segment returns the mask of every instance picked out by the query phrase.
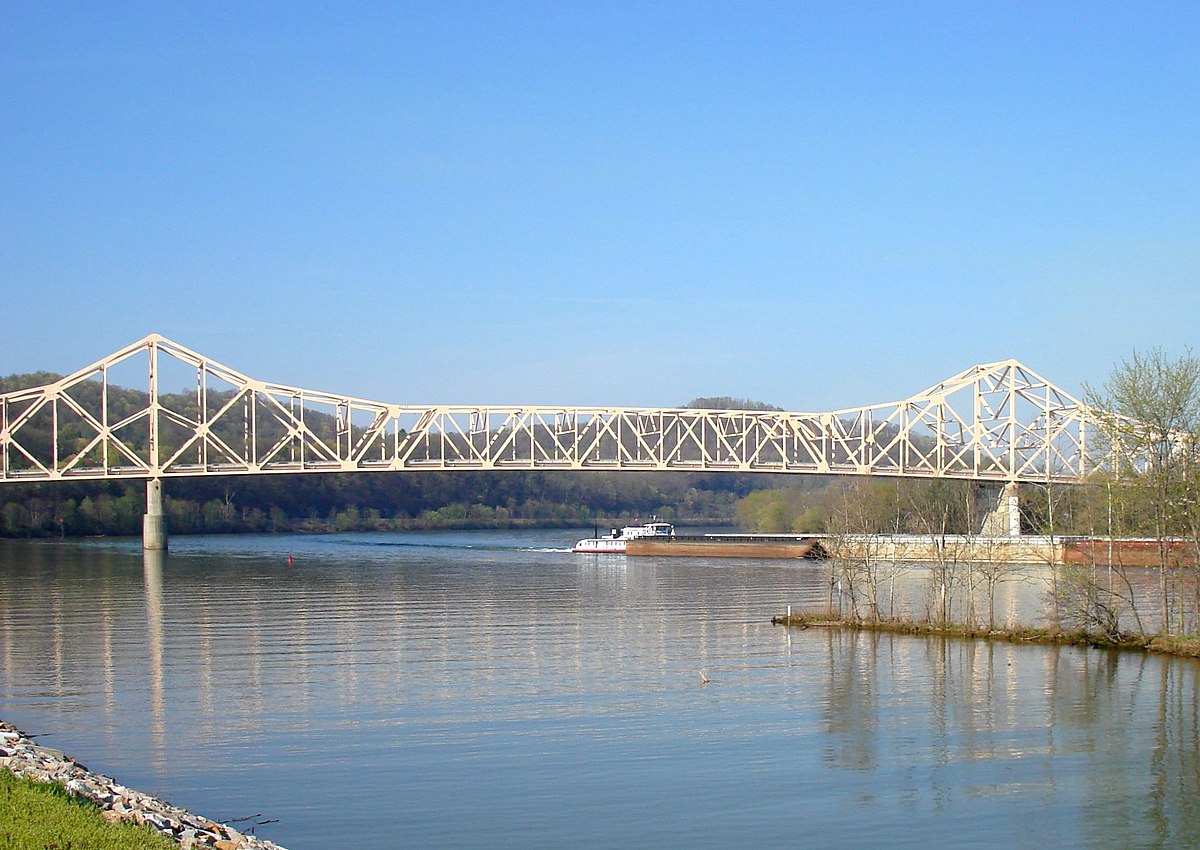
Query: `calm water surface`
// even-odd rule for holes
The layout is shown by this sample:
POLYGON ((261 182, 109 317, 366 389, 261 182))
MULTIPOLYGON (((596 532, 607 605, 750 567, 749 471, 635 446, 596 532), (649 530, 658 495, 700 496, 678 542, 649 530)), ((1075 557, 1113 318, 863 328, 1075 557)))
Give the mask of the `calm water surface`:
POLYGON ((144 559, 136 542, 0 543, 0 716, 120 781, 212 817, 278 820, 255 831, 290 848, 475 847, 1010 847, 1178 847, 1200 845, 1200 722, 1196 664, 1134 654, 785 629, 769 624, 788 605, 817 604, 828 591, 823 567, 804 563, 580 556, 562 550, 577 536, 570 532, 175 538, 169 556, 144 559))

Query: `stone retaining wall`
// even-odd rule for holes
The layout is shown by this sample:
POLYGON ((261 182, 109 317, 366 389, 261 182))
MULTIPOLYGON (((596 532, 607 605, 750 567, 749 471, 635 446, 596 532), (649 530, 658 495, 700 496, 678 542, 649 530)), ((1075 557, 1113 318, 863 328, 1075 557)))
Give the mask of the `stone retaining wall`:
POLYGON ((91 771, 57 750, 39 745, 11 725, 0 721, 0 767, 18 776, 45 782, 56 782, 71 792, 96 804, 107 819, 149 825, 162 834, 179 842, 183 848, 215 848, 219 850, 285 850, 272 842, 241 833, 231 827, 193 814, 149 795, 126 788, 111 778, 91 771))

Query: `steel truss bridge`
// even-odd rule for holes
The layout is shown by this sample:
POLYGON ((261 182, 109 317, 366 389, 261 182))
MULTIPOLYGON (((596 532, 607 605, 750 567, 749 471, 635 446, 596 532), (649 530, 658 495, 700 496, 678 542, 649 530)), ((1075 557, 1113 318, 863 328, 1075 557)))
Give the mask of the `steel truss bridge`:
POLYGON ((135 479, 297 473, 456 470, 677 470, 953 478, 1005 482, 1078 482, 1098 466, 1088 455, 1099 425, 1086 406, 1015 360, 974 366, 903 401, 819 413, 671 408, 437 405, 390 404, 256 380, 159 335, 150 335, 58 381, 0 395, 0 482, 135 479))

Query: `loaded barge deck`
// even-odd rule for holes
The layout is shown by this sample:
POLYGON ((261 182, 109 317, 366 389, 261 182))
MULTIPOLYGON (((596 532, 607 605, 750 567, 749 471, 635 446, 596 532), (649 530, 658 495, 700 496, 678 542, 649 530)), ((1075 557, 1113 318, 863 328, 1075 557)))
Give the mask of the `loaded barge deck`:
MULTIPOLYGON (((1140 567, 1156 566, 1159 561, 1159 543, 1154 539, 1106 539, 1054 536, 989 537, 962 535, 947 535, 934 538, 923 535, 826 535, 703 534, 633 539, 628 541, 626 553, 631 556, 681 556, 719 558, 810 559, 840 558, 882 561, 928 563, 947 558, 957 561, 1008 563, 1038 565, 1063 564, 1140 567)), ((1174 567, 1196 565, 1193 547, 1184 540, 1166 541, 1169 564, 1174 567)))
POLYGON ((821 559, 829 556, 818 535, 705 534, 701 535, 675 535, 670 537, 637 539, 628 541, 626 551, 628 555, 683 556, 745 558, 798 558, 821 559))

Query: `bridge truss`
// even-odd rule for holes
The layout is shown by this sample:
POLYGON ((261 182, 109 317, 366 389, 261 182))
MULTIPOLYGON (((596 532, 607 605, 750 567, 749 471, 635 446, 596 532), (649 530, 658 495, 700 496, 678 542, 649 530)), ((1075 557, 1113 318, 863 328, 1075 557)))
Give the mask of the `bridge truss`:
POLYGON ((1086 407, 1015 360, 975 366, 904 401, 820 413, 660 408, 428 405, 389 404, 256 380, 159 335, 152 335, 51 384, 0 394, 0 482, 159 478, 216 475, 443 470, 668 470, 941 477, 1001 481, 1068 482, 1082 480, 1094 467, 1087 454, 1097 428, 1086 407))

